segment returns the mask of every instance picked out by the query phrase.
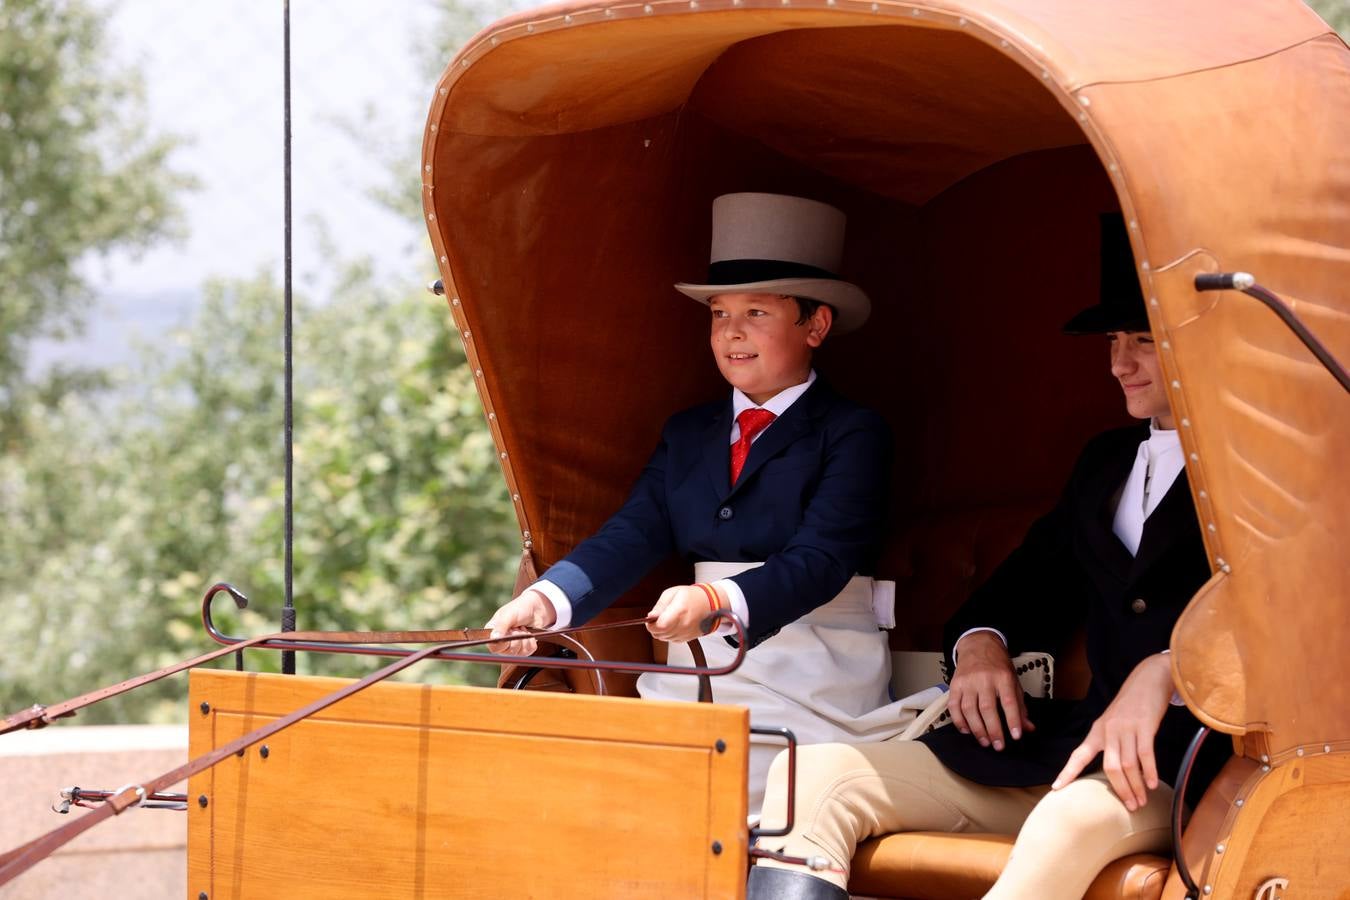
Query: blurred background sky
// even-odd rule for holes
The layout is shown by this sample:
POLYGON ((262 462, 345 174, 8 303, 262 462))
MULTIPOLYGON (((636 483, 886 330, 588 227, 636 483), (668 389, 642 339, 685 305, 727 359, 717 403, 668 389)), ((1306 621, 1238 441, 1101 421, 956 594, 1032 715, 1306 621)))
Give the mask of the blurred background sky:
MULTIPOLYGON (((214 276, 246 277, 266 268, 280 278, 283 251, 282 140, 282 3, 253 0, 202 3, 167 0, 99 0, 110 13, 108 43, 119 60, 142 68, 151 127, 186 139, 170 159, 173 166, 195 175, 200 187, 179 196, 188 221, 185 241, 161 244, 138 259, 123 251, 86 261, 98 295, 82 339, 40 342, 30 365, 40 371, 58 360, 108 366, 130 360, 132 338, 152 339, 179 324, 194 307, 204 279, 214 276)), ((406 277, 429 264, 426 233, 370 199, 369 192, 389 177, 373 157, 419 153, 426 112, 435 82, 427 75, 426 45, 441 6, 433 0, 294 0, 291 4, 294 259, 295 285, 320 301, 332 285, 324 267, 334 257, 369 255, 378 272, 406 277)), ((444 47, 445 61, 458 48, 444 47)))

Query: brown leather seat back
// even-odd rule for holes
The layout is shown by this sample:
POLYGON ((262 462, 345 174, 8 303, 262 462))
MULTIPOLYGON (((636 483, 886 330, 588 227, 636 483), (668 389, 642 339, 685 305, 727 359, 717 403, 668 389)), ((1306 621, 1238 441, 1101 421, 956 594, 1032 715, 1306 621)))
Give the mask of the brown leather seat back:
MULTIPOLYGON (((879 570, 880 576, 896 580, 896 627, 891 633, 892 650, 941 650, 945 622, 1021 541, 1031 523, 1044 511, 1039 503, 979 508, 931 514, 905 522, 885 547, 879 570)), ((1072 698, 1084 696, 1089 678, 1081 632, 1065 647, 1033 647, 1056 654, 1054 696, 1072 698)))

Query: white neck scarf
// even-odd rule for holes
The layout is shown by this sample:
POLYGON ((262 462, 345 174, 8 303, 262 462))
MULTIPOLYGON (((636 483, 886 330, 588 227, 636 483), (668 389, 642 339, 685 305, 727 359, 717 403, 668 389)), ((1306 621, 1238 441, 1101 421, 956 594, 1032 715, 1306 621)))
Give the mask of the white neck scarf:
POLYGON ((1150 437, 1140 444, 1133 468, 1125 485, 1113 522, 1113 531, 1133 556, 1137 553, 1146 519, 1157 507, 1184 467, 1184 457, 1176 430, 1160 430, 1155 423, 1150 423, 1150 437))

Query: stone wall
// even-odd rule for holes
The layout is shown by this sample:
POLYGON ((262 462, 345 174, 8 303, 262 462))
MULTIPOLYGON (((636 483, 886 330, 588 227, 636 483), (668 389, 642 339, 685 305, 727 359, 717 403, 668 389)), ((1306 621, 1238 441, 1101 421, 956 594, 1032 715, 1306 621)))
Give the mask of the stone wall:
MULTIPOLYGON (((0 852, 10 850, 70 820, 51 811, 65 786, 112 790, 149 779, 187 762, 187 726, 57 726, 0 736, 0 852)), ((179 900, 186 894, 186 813, 170 810, 134 809, 99 824, 0 890, 0 900, 46 900, 50 898, 109 898, 113 900, 179 900)), ((168 790, 176 792, 186 791, 186 782, 168 790)), ((70 817, 87 813, 73 807, 70 817)))

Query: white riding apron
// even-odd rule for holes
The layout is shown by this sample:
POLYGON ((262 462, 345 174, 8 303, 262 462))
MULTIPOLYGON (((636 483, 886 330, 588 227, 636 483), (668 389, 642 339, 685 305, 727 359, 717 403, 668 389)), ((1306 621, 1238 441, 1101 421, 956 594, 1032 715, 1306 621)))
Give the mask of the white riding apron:
MULTIPOLYGON (((944 694, 942 688, 936 686, 894 702, 890 693, 891 659, 887 635, 880 627, 893 625, 893 583, 855 575, 836 598, 782 628, 778 633, 749 650, 737 671, 712 679, 713 702, 748 706, 752 726, 788 727, 802 744, 830 742, 857 743, 880 741, 903 735, 925 709, 944 694)), ((749 814, 759 815, 769 766, 784 744, 779 740, 751 735, 749 766, 749 814)), ((686 676, 648 673, 638 678, 639 695, 650 699, 696 701, 697 680, 686 676)), ((763 564, 699 562, 695 568, 696 581, 708 583, 763 564)), ((737 652, 720 635, 699 639, 710 667, 728 664, 737 652)), ((694 664, 686 643, 670 644, 668 660, 671 665, 690 666, 694 664)))

